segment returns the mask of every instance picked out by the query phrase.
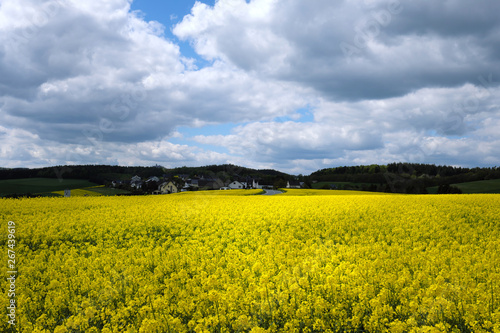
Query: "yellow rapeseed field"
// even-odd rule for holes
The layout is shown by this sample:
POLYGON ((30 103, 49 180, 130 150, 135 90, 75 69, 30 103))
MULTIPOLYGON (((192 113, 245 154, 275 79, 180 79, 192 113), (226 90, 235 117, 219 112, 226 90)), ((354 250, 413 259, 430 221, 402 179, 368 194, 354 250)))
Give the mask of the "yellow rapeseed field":
MULTIPOLYGON (((99 185, 99 186, 88 187, 80 189, 71 189, 70 195, 73 196, 101 196, 101 194, 91 190, 94 189, 99 188, 103 188, 104 186, 103 185, 99 185)), ((56 191, 50 193, 56 194, 62 196, 64 196, 64 190, 60 191, 56 191)))
MULTIPOLYGON (((101 196, 101 194, 100 193, 84 189, 72 189, 70 193, 72 197, 73 196, 101 196)), ((64 191, 54 191, 53 194, 57 194, 63 196, 64 196, 64 191)))
POLYGON ((321 195, 325 195, 329 196, 334 195, 389 195, 394 195, 390 194, 378 192, 358 191, 352 190, 335 190, 313 189, 281 189, 285 192, 281 195, 290 196, 288 195, 295 196, 302 196, 321 195))
MULTIPOLYGON (((3 224, 1 245, 7 254, 7 222, 15 221, 17 279, 16 284, 16 329, 21 332, 404 332, 500 332, 500 195, 301 195, 243 196, 229 190, 219 193, 183 193, 161 196, 0 199, 0 217, 3 224)), ((0 331, 8 332, 7 315, 0 323, 0 331)), ((3 278, 1 294, 7 295, 7 282, 3 278)), ((5 313, 8 302, 6 295, 1 303, 5 313)))

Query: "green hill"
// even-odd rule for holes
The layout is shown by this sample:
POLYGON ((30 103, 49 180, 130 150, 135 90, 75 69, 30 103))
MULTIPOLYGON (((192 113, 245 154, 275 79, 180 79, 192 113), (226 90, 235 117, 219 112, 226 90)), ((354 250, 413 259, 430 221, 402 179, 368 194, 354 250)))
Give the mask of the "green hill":
POLYGON ((471 168, 429 164, 403 163, 399 162, 385 165, 367 165, 335 167, 319 170, 308 175, 293 175, 270 169, 254 169, 230 164, 189 167, 165 168, 159 165, 144 167, 139 166, 85 165, 57 166, 32 169, 24 168, 16 168, 12 169, 0 168, 0 197, 12 194, 33 194, 57 191, 67 188, 83 188, 95 185, 110 185, 113 180, 129 180, 134 174, 144 179, 155 176, 161 179, 171 179, 177 176, 192 178, 196 177, 208 179, 216 178, 225 182, 234 180, 243 181, 258 179, 261 184, 272 184, 294 180, 303 182, 307 188, 320 188, 328 184, 336 184, 338 188, 349 190, 363 190, 385 192, 417 194, 436 193, 439 186, 452 186, 460 188, 464 193, 500 193, 500 167, 471 168))
MULTIPOLYGON (((464 193, 468 194, 479 193, 500 193, 500 179, 494 179, 492 180, 486 180, 469 182, 452 184, 451 185, 460 189, 464 193)), ((429 193, 437 193, 438 186, 428 188, 429 193)))
POLYGON ((26 178, 22 179, 18 179, 0 180, 0 197, 15 194, 40 194, 49 193, 55 191, 60 191, 66 189, 74 189, 94 186, 98 185, 87 180, 73 179, 64 179, 60 181, 54 178, 26 178))

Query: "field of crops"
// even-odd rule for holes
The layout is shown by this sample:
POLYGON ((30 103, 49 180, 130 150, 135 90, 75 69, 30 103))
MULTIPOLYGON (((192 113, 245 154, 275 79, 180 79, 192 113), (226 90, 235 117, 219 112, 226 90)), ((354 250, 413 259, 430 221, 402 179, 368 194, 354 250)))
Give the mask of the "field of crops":
MULTIPOLYGON (((500 332, 500 195, 365 195, 361 194, 339 195, 341 191, 325 191, 336 195, 285 195, 261 196, 245 191, 218 191, 212 195, 201 192, 158 196, 45 198, 33 199, 0 199, 0 220, 3 224, 1 242, 7 264, 7 221, 15 222, 16 278, 16 329, 22 332, 365 332, 500 332)), ((0 331, 8 332, 7 316, 3 316, 0 331)), ((2 278, 1 293, 7 296, 8 282, 2 278)), ((5 311, 9 300, 3 296, 1 306, 5 311)))
POLYGON ((360 191, 348 190, 334 190, 312 189, 282 189, 286 192, 281 195, 290 196, 315 196, 319 195, 324 196, 335 196, 356 195, 393 195, 390 194, 379 192, 360 191))
POLYGON ((62 181, 56 178, 26 178, 24 179, 16 179, 0 180, 0 196, 3 196, 16 193, 19 194, 27 193, 36 194, 42 194, 47 195, 55 191, 61 191, 62 194, 65 189, 73 189, 91 187, 98 185, 88 181, 76 179, 65 179, 62 181))
MULTIPOLYGON (((93 190, 98 190, 104 188, 104 186, 93 186, 95 187, 91 187, 79 189, 72 189, 70 192, 70 196, 98 196, 102 195, 98 192, 93 190)), ((56 195, 64 196, 64 191, 54 191, 53 194, 58 194, 56 195)))

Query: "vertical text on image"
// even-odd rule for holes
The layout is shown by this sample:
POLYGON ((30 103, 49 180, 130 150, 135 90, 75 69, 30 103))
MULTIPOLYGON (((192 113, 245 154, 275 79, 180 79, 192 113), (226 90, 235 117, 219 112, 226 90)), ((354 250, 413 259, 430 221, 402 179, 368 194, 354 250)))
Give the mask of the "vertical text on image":
POLYGON ((17 275, 16 256, 15 248, 16 246, 16 236, 15 238, 16 227, 15 222, 9 220, 8 224, 7 257, 8 255, 7 264, 8 269, 7 272, 7 281, 9 282, 8 289, 8 294, 9 302, 7 308, 8 324, 14 326, 15 326, 16 322, 16 279, 17 275))

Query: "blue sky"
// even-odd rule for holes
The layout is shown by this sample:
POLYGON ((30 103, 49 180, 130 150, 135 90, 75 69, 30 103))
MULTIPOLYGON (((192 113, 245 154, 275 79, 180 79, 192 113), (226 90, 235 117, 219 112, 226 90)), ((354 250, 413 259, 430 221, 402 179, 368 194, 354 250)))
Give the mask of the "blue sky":
MULTIPOLYGON (((188 1, 184 0, 170 1, 134 0, 130 9, 135 10, 141 10, 146 16, 146 20, 154 20, 162 23, 167 26, 174 22, 180 21, 186 15, 190 13, 195 1, 188 1)), ((210 1, 204 3, 210 4, 210 1)), ((211 3, 213 5, 213 0, 211 3)))
MULTIPOLYGON (((208 65, 208 62, 198 55, 193 49, 188 41, 179 40, 172 32, 172 27, 176 24, 182 21, 183 17, 190 14, 192 8, 196 1, 186 0, 168 1, 134 0, 131 5, 131 11, 139 11, 143 14, 146 21, 157 21, 165 26, 165 38, 172 40, 178 45, 183 56, 195 59, 198 68, 208 65)), ((224 148, 215 146, 198 144, 190 138, 196 135, 230 134, 230 129, 234 127, 234 124, 223 124, 221 125, 209 125, 201 128, 181 127, 177 128, 177 132, 183 135, 182 137, 172 138, 170 142, 178 144, 185 144, 193 146, 201 146, 222 153, 227 152, 224 148)), ((199 1, 209 5, 213 5, 215 1, 199 1)))
POLYGON ((500 166, 500 18, 500 1, 483 0, 472 8, 467 0, 446 1, 374 0, 347 2, 288 0, 149 1, 143 0, 84 1, 60 0, 2 0, 0 11, 0 167, 32 167, 79 164, 162 165, 169 167, 230 163, 255 168, 271 168, 294 174, 307 174, 319 169, 336 166, 399 162, 430 163, 463 166, 500 166))
MULTIPOLYGON (((180 41, 171 31, 172 26, 181 21, 185 15, 191 14, 190 13, 195 1, 180 0, 174 1, 163 1, 141 0, 134 0, 131 5, 131 11, 140 10, 145 16, 145 20, 150 21, 157 21, 161 23, 166 27, 165 32, 165 37, 174 40, 176 44, 180 46, 183 55, 197 59, 199 62, 203 62, 203 59, 199 57, 189 45, 189 42, 180 41)), ((201 1, 205 3, 213 5, 214 1, 201 1)))

